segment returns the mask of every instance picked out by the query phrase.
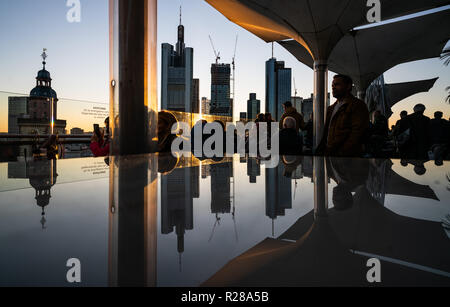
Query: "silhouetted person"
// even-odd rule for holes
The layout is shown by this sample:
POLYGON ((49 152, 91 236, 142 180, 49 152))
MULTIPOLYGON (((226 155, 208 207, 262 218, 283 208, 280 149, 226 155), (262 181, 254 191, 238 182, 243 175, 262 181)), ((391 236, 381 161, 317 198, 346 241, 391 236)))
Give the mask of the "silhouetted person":
POLYGON ((168 153, 172 151, 171 148, 173 140, 175 140, 177 136, 171 133, 172 126, 177 122, 175 117, 171 114, 164 111, 158 112, 158 152, 163 153, 168 153))
POLYGON ((408 112, 403 110, 400 114, 400 120, 397 121, 394 129, 393 130, 393 136, 396 141, 397 148, 400 155, 400 157, 406 157, 407 153, 406 152, 407 143, 409 142, 410 135, 410 131, 408 121, 408 112))
POLYGON ((264 122, 265 120, 265 114, 260 113, 260 114, 257 115, 255 121, 255 123, 264 122))
POLYGON ((336 75, 333 80, 332 87, 333 96, 338 99, 334 104, 327 109, 326 121, 324 129, 324 134, 321 142, 316 153, 331 156, 346 156, 350 157, 361 156, 363 151, 363 138, 367 131, 369 124, 369 113, 366 104, 352 95, 353 82, 350 77, 342 75, 336 75))
POLYGON ((299 113, 297 111, 292 105, 291 101, 288 101, 283 104, 284 113, 282 116, 280 120, 280 129, 283 129, 283 123, 285 118, 290 117, 294 118, 296 122, 296 126, 295 128, 297 133, 299 133, 300 131, 301 130, 299 129, 304 130, 306 126, 302 115, 299 113))
POLYGON ((279 147, 280 145, 279 153, 282 155, 300 155, 302 152, 302 145, 299 139, 298 134, 296 130, 296 122, 295 118, 291 117, 286 117, 283 122, 283 128, 279 134, 279 147))
POLYGON ((365 185, 369 175, 369 161, 366 159, 353 159, 351 160, 333 157, 328 159, 326 164, 328 176, 338 184, 333 190, 332 198, 335 209, 339 211, 350 209, 353 205, 353 198, 352 193, 359 187, 365 185))
POLYGON ((264 114, 265 122, 271 123, 274 122, 273 117, 272 119, 272 114, 270 113, 266 113, 264 114))
POLYGON ((430 118, 424 115, 425 107, 423 104, 419 104, 414 107, 414 113, 407 117, 408 123, 410 130, 410 139, 407 143, 405 150, 406 152, 406 156, 410 159, 417 159, 428 160, 428 151, 431 145, 429 137, 430 133, 430 118))
POLYGON ((51 135, 48 139, 41 147, 46 149, 47 158, 50 160, 55 159, 58 154, 58 148, 59 150, 58 141, 58 137, 55 135, 51 135))
POLYGON ((295 155, 285 155, 281 157, 281 160, 284 165, 284 169, 283 176, 288 178, 292 178, 292 174, 296 171, 303 161, 303 156, 295 155))
POLYGON ((441 161, 445 159, 447 155, 449 143, 450 133, 449 128, 450 130, 449 122, 442 118, 444 114, 439 111, 434 113, 434 119, 431 119, 430 124, 430 132, 431 150, 434 155, 434 159, 437 161, 441 161))
POLYGON ((373 119, 373 123, 371 126, 371 134, 369 143, 371 148, 371 153, 376 157, 380 157, 383 147, 389 134, 388 121, 386 117, 378 110, 374 112, 373 119))

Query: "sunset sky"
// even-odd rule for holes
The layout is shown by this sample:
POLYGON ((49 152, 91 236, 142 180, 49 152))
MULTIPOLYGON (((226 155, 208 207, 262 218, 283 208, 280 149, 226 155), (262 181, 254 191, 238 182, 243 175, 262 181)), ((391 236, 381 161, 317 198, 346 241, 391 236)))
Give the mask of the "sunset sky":
MULTIPOLYGON (((59 105, 59 118, 68 120, 68 128, 79 127, 88 130, 92 128, 93 118, 85 117, 80 113, 87 108, 108 103, 108 0, 82 0, 81 23, 69 23, 66 19, 68 8, 65 0, 1 0, 0 5, 0 36, 2 40, 2 47, 0 51, 0 91, 27 94, 34 87, 37 71, 41 69, 41 58, 42 48, 48 48, 47 68, 53 79, 52 85, 60 98, 68 98, 74 100, 62 100, 59 105), (82 102, 77 100, 91 101, 96 103, 82 102)), ((246 110, 246 102, 250 93, 255 91, 264 111, 265 89, 265 61, 271 57, 271 46, 252 34, 234 24, 202 0, 164 0, 158 2, 158 55, 160 51, 160 44, 164 42, 175 44, 179 14, 179 5, 183 7, 183 19, 186 46, 194 48, 194 77, 200 78, 200 97, 210 97, 210 66, 214 59, 214 54, 207 35, 213 38, 216 49, 220 51, 223 62, 230 63, 233 55, 235 38, 239 36, 236 60, 236 96, 235 115, 246 110)), ((418 94, 403 101, 394 107, 391 122, 395 122, 401 109, 412 112, 413 105, 423 102, 427 107, 426 114, 431 117, 436 110, 442 110, 447 119, 450 115, 450 105, 445 103, 446 92, 445 88, 450 85, 450 67, 445 67, 440 59, 431 59, 397 66, 385 74, 385 80, 389 83, 412 81, 441 77, 429 93, 418 94)), ((299 95, 305 98, 309 97, 313 90, 313 73, 311 69, 300 63, 279 45, 275 44, 275 57, 286 62, 286 66, 292 68, 299 95)), ((0 93, 0 132, 7 132, 7 97, 15 95, 0 93)))

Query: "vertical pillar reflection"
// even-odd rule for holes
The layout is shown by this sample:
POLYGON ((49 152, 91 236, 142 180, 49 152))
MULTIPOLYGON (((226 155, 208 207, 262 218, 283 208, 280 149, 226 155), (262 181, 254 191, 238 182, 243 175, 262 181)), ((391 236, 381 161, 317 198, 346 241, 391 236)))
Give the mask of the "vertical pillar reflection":
POLYGON ((109 0, 110 30, 110 123, 112 139, 112 154, 117 155, 147 153, 156 151, 157 137, 157 48, 157 0, 109 0))
POLYGON ((327 216, 328 202, 328 180, 326 168, 326 162, 324 157, 314 157, 314 170, 313 174, 314 186, 314 205, 315 217, 323 217, 327 216))
POLYGON ((112 157, 110 163, 110 199, 109 252, 109 286, 156 286, 156 267, 157 231, 157 158, 153 156, 112 157))
POLYGON ((327 61, 319 61, 314 61, 314 91, 313 112, 314 134, 313 147, 315 151, 320 142, 323 135, 326 114, 326 110, 328 94, 328 68, 327 61))

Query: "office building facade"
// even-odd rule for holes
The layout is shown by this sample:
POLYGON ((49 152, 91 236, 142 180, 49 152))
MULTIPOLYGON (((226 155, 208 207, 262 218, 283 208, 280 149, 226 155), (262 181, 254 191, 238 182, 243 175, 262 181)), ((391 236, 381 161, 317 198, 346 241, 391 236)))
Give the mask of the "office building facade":
POLYGON ((18 121, 19 118, 22 118, 28 115, 28 103, 29 97, 8 97, 8 134, 19 134, 20 132, 18 121))
POLYGON ((282 104, 287 101, 291 101, 291 88, 292 72, 290 68, 286 68, 284 61, 278 61, 274 58, 270 58, 266 63, 266 112, 272 113, 272 118, 278 122, 281 118, 283 111, 282 104))
POLYGON ((180 24, 178 27, 178 40, 175 48, 171 45, 167 43, 162 43, 161 62, 161 109, 184 112, 192 112, 193 108, 192 103, 195 96, 192 92, 196 88, 193 79, 193 48, 186 48, 184 41, 184 26, 180 24))
POLYGON ((247 102, 247 119, 250 120, 255 120, 257 115, 261 112, 260 107, 260 100, 256 99, 256 93, 252 93, 249 95, 249 99, 247 102))
POLYGON ((201 102, 202 108, 202 114, 210 114, 210 105, 211 101, 206 97, 202 97, 202 104, 201 102))
POLYGON ((211 97, 210 114, 214 115, 223 116, 233 116, 233 112, 232 101, 230 98, 230 83, 231 69, 230 64, 212 64, 211 69, 211 97))

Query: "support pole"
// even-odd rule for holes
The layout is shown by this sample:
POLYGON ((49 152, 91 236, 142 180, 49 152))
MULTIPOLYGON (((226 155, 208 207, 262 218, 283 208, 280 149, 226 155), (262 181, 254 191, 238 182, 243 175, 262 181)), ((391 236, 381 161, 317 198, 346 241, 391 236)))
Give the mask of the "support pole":
POLYGON ((314 150, 316 150, 323 136, 323 134, 326 117, 327 96, 328 92, 328 68, 327 61, 319 60, 314 62, 314 93, 313 112, 314 116, 313 120, 314 126, 314 150))
POLYGON ((156 58, 157 34, 157 0, 109 0, 110 22, 110 123, 112 139, 112 154, 119 155, 137 154, 155 152, 157 140, 157 62, 156 58))

